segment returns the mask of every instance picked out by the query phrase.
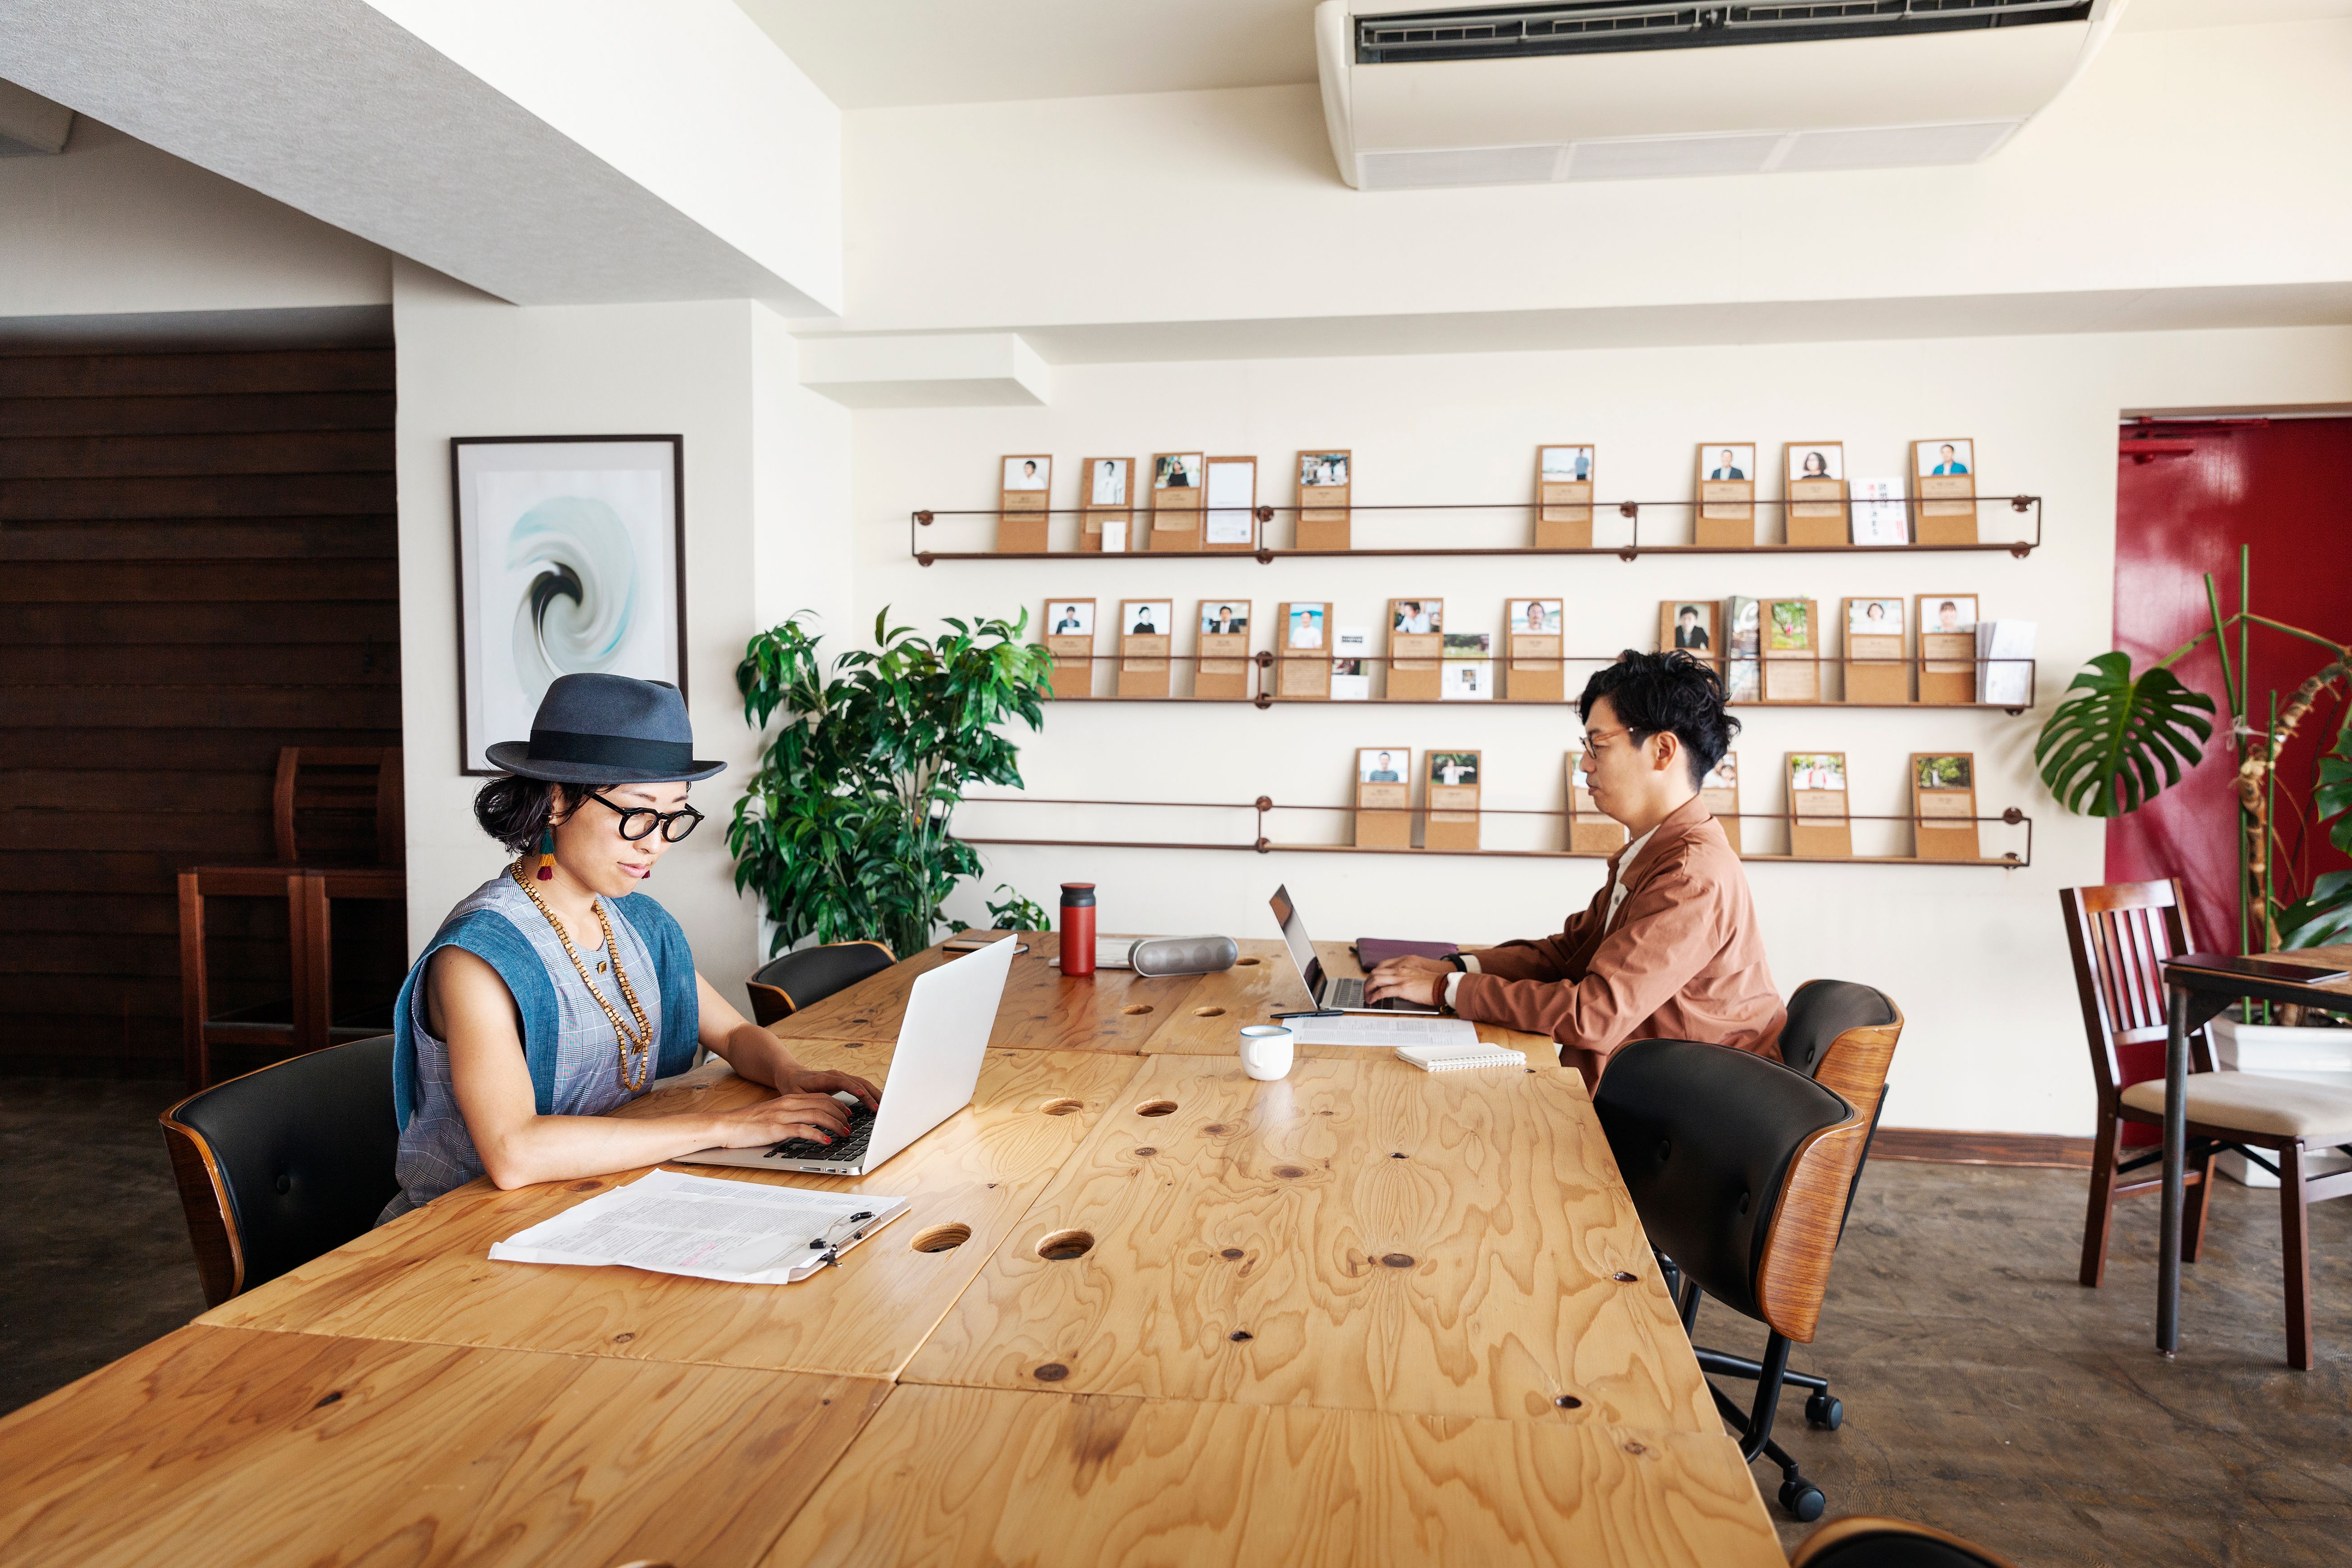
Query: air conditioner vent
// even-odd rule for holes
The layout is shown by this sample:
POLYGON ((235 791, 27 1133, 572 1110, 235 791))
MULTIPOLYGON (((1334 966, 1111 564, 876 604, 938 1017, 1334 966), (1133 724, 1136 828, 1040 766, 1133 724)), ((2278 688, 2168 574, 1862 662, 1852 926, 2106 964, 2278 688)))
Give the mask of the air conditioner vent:
POLYGON ((1583 4, 1456 8, 1355 17, 1355 59, 1358 64, 1402 63, 1814 40, 1826 37, 1901 36, 2086 19, 2093 12, 2093 0, 1758 0, 1749 4, 1668 4, 1656 0, 1589 0, 1583 4))

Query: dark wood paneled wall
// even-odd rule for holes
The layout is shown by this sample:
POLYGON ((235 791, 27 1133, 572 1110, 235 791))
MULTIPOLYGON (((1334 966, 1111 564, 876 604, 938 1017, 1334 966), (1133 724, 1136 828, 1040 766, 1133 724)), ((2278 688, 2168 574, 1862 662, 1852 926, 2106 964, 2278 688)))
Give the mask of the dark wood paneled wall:
MULTIPOLYGON (((0 353, 0 1071, 175 1076, 181 1057, 174 872, 196 861, 271 858, 270 787, 281 745, 398 745, 400 706, 392 350, 387 348, 187 353, 0 353)), ((213 904, 212 969, 218 1009, 262 1002, 286 992, 283 907, 238 899, 213 904)), ((338 976, 397 973, 404 942, 397 910, 337 906, 338 976)))

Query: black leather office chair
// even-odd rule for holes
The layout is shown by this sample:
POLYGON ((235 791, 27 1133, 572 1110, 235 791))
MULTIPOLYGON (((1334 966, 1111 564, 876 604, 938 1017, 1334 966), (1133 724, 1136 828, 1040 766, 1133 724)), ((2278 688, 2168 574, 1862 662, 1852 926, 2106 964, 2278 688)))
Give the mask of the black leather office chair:
POLYGON ((746 983, 757 1025, 767 1026, 890 966, 896 961, 889 948, 877 942, 863 940, 810 947, 782 954, 755 971, 746 983))
MULTIPOLYGON (((1815 979, 1801 985, 1790 998, 1779 1044, 1782 1061, 1831 1088, 1869 1119, 1870 1130, 1856 1163, 1845 1202, 1850 1212, 1883 1106, 1885 1082, 1905 1019, 1899 1008, 1881 992, 1857 983, 1815 979)), ((1823 1377, 1791 1370, 1784 1373, 1784 1384, 1808 1390, 1805 1417, 1813 1427, 1832 1431, 1843 1424, 1843 1406, 1823 1377)), ((1754 1380, 1762 1374, 1760 1362, 1695 1345, 1696 1352, 1705 1372, 1754 1380)), ((1671 1288, 1676 1290, 1686 1331, 1693 1331, 1703 1292, 1697 1285, 1678 1279, 1671 1258, 1664 1258, 1671 1288)))
POLYGON ((394 1171, 398 1137, 392 1080, 393 1038, 386 1036, 329 1047, 210 1087, 179 1101, 160 1117, 208 1304, 216 1306, 366 1232, 398 1189, 394 1171))
POLYGON ((1886 1518, 1859 1516, 1831 1521, 1806 1540, 1792 1559, 1791 1568, 2017 1568, 2011 1562, 1983 1548, 1930 1527, 1886 1518))
POLYGON ((1801 1521, 1819 1518, 1825 1499, 1770 1436, 1792 1343, 1812 1340, 1853 1173, 1870 1128, 1868 1118, 1833 1090, 1776 1061, 1725 1047, 1676 1040, 1634 1041, 1613 1053, 1594 1098, 1595 1110, 1648 1236, 1658 1251, 1674 1259, 1680 1278, 1770 1330, 1752 1406, 1747 1413, 1710 1383, 1716 1405, 1738 1432, 1745 1458, 1765 1452, 1783 1469, 1780 1504, 1801 1521))

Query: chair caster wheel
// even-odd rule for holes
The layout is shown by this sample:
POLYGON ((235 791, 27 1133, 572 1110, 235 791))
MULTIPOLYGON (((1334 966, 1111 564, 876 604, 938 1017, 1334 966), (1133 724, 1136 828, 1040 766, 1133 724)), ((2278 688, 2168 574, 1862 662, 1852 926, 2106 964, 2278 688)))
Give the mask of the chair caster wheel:
POLYGON ((1781 1507, 1791 1518, 1801 1522, 1811 1522, 1818 1520, 1825 1510, 1825 1497, 1820 1489, 1800 1478, 1783 1482, 1780 1489, 1779 1500, 1781 1507))
POLYGON ((1836 1430, 1841 1426, 1843 1420, 1843 1402, 1826 1393, 1816 1391, 1809 1396, 1804 1409, 1805 1419, 1813 1427, 1828 1430, 1836 1430))

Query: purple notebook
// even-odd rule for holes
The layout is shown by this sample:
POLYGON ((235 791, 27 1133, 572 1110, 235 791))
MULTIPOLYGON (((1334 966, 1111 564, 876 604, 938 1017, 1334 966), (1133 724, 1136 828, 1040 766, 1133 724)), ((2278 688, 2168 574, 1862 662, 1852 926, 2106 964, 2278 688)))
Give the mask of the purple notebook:
POLYGON ((1358 939, 1352 947, 1362 968, 1369 972, 1388 960, 1404 956, 1444 958, 1461 951, 1455 943, 1438 942, 1420 942, 1391 939, 1358 939))

